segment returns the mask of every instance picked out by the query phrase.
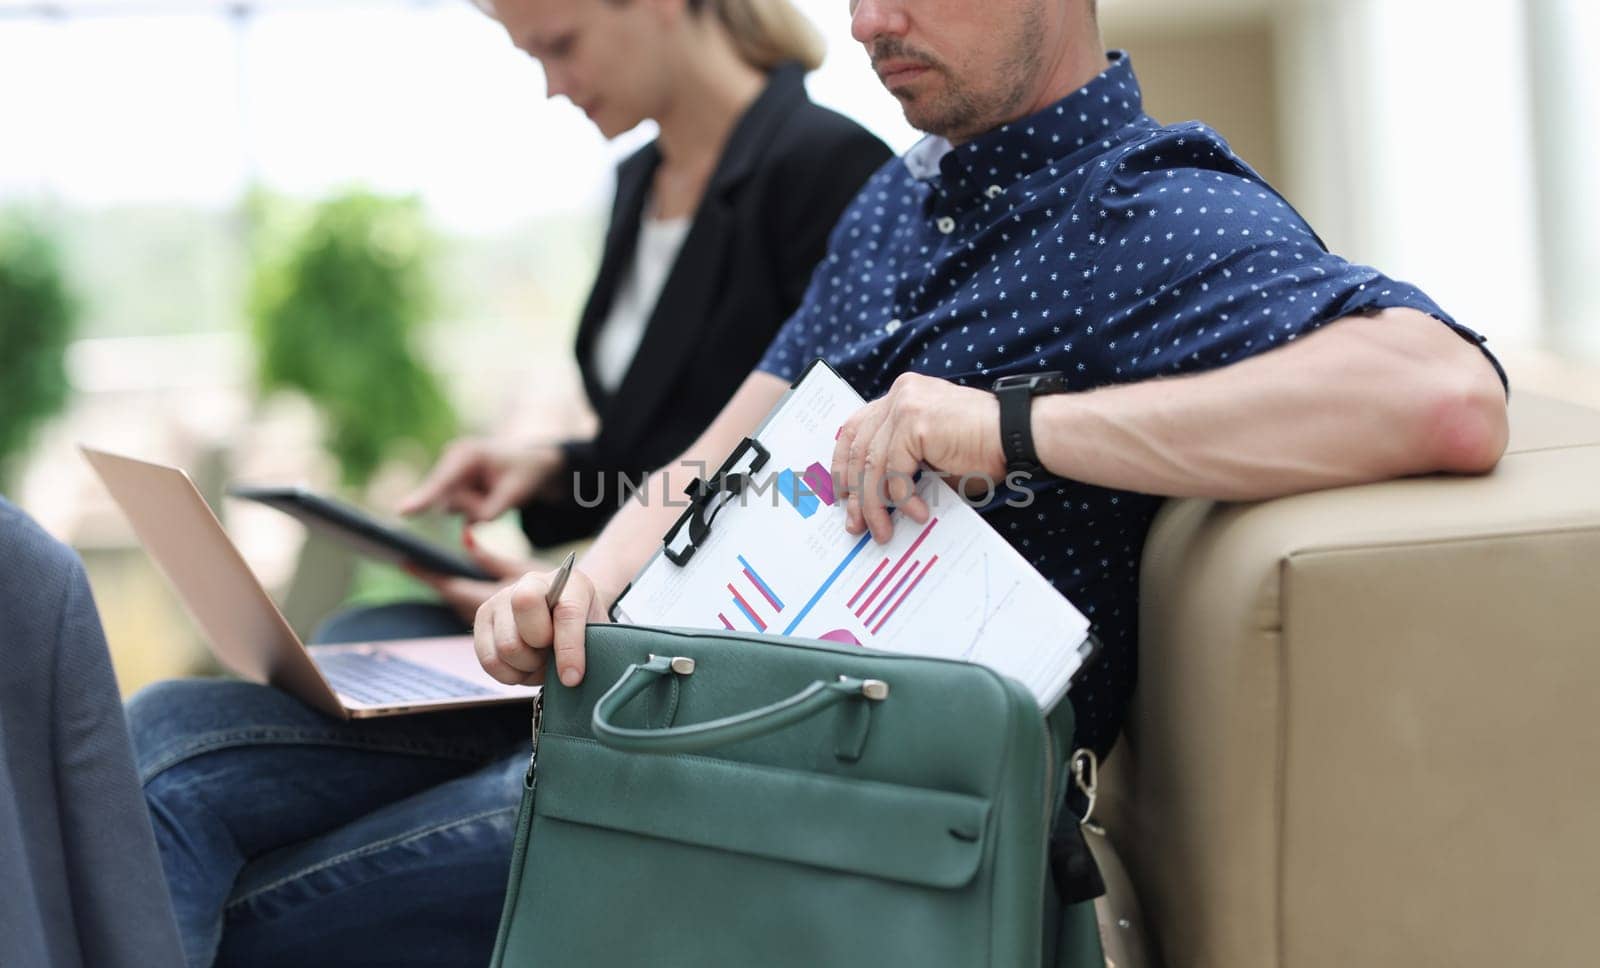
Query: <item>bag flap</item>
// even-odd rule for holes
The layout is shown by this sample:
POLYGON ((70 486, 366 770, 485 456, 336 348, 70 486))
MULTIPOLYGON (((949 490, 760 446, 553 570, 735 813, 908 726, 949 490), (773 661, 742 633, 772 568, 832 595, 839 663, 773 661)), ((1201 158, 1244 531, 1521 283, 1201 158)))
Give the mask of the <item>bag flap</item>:
POLYGON ((590 739, 546 734, 540 744, 536 813, 542 817, 726 851, 944 889, 960 888, 974 877, 983 855, 990 812, 989 801, 974 796, 697 756, 655 756, 615 752, 590 739))

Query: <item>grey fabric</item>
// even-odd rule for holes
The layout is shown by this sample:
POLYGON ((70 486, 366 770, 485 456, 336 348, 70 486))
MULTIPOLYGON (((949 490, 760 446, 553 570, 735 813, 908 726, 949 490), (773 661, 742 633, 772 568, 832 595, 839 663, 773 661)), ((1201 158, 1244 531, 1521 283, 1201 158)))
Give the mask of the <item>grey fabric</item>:
POLYGON ((177 931, 102 630, 81 563, 71 551, 49 537, 15 507, 0 498, 0 886, 0 963, 8 966, 158 966, 182 964, 177 931))

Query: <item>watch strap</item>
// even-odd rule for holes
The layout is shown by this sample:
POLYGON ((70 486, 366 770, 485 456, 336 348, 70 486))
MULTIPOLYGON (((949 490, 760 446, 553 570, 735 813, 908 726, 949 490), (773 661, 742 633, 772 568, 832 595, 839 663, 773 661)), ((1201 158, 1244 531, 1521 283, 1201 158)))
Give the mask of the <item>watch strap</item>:
POLYGON ((1003 454, 1008 472, 1036 472, 1039 468, 1031 426, 1031 414, 1034 395, 1032 389, 1025 385, 999 387, 995 392, 1000 407, 1000 429, 1003 454))

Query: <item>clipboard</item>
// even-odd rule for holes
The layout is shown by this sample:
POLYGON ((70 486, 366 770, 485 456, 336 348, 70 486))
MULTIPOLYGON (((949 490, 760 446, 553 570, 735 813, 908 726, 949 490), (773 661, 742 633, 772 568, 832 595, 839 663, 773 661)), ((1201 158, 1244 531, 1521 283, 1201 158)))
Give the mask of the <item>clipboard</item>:
MULTIPOLYGON (((725 485, 710 483, 724 481, 731 475, 747 475, 765 469, 771 453, 759 441, 760 434, 782 411, 790 399, 815 368, 825 367, 843 382, 843 377, 820 356, 807 365, 763 421, 753 436, 744 438, 729 455, 710 480, 695 479, 684 490, 691 503, 662 537, 662 545, 639 571, 644 575, 663 555, 675 565, 684 566, 709 534, 709 528, 720 506, 711 506, 717 494, 726 491, 725 485), (697 527, 693 524, 697 519, 703 523, 697 527)), ((623 621, 619 607, 635 584, 630 581, 607 610, 607 616, 614 623, 623 621)), ((735 495, 744 489, 741 484, 735 495)))
POLYGON ((845 531, 842 495, 827 468, 840 424, 866 403, 836 370, 818 358, 801 373, 754 434, 742 441, 714 472, 684 488, 690 502, 664 536, 660 547, 608 609, 612 622, 713 629, 828 640, 882 651, 921 654, 981 662, 1024 683, 1047 712, 1100 649, 1086 618, 940 477, 924 473, 914 484, 932 511, 924 524, 891 510, 895 535, 881 547, 867 534, 852 536, 845 531))

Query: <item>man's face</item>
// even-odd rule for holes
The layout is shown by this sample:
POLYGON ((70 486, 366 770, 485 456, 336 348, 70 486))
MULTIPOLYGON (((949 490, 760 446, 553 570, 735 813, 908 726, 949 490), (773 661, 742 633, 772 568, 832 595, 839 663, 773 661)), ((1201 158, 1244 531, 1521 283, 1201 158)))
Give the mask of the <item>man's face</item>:
POLYGON ((908 122, 920 130, 961 142, 1019 116, 1041 80, 1046 50, 1054 49, 1061 27, 1060 0, 851 0, 852 34, 866 50, 883 84, 900 102, 908 122))

